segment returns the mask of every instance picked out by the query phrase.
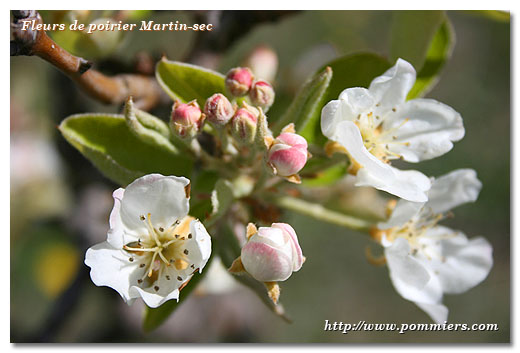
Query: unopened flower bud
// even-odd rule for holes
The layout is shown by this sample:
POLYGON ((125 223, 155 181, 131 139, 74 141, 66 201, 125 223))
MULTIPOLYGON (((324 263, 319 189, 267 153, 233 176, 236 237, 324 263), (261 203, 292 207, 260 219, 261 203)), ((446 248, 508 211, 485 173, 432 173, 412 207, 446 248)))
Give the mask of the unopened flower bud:
POLYGON ((270 48, 264 45, 261 45, 257 47, 250 53, 245 62, 245 66, 250 68, 256 77, 260 77, 268 81, 274 81, 278 67, 278 58, 276 53, 270 48))
POLYGON ((233 115, 234 111, 233 107, 229 100, 222 94, 217 93, 208 98, 205 104, 204 111, 206 117, 209 121, 217 126, 224 126, 230 120, 233 115))
POLYGON ((232 95, 237 97, 246 95, 249 91, 253 82, 253 75, 250 69, 241 67, 231 69, 227 74, 225 82, 227 88, 231 93, 232 95))
POLYGON ((196 101, 194 101, 187 103, 182 103, 176 102, 173 107, 171 117, 170 125, 174 133, 183 138, 195 136, 200 129, 205 117, 196 101))
POLYGON ((253 105, 258 106, 267 111, 274 101, 275 97, 275 93, 273 88, 268 82, 261 80, 256 80, 253 84, 249 93, 249 96, 253 105))
POLYGON ((297 174, 305 165, 307 160, 308 154, 307 147, 308 149, 307 141, 301 136, 295 133, 287 132, 282 132, 274 141, 268 152, 268 163, 271 167, 276 175, 287 177, 297 174))
POLYGON ((256 134, 257 123, 259 115, 259 111, 255 108, 251 106, 250 107, 247 103, 243 103, 243 107, 240 108, 236 111, 231 120, 230 128, 232 136, 241 144, 244 145, 253 144, 256 134))
POLYGON ((284 281, 290 277, 292 273, 298 271, 302 266, 304 259, 295 231, 290 225, 283 223, 273 223, 271 227, 260 227, 256 233, 252 235, 244 246, 241 251, 241 261, 245 270, 255 279, 262 282, 271 282, 284 281))

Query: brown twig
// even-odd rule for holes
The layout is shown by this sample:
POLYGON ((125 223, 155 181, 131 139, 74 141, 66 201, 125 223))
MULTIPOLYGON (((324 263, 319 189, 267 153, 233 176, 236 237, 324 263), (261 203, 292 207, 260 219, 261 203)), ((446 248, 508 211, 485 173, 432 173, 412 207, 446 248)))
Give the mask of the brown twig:
POLYGON ((14 39, 11 43, 11 56, 24 55, 36 55, 50 63, 67 75, 73 80, 90 96, 106 104, 122 104, 128 96, 132 96, 137 108, 144 110, 149 110, 161 101, 162 91, 154 78, 148 76, 133 74, 122 74, 110 77, 105 75, 98 71, 91 69, 92 63, 82 58, 73 55, 62 48, 49 37, 44 30, 33 30, 29 28, 22 30, 24 21, 30 21, 35 20, 35 25, 44 23, 38 11, 28 10, 12 11, 14 19, 12 25, 12 34, 14 39))

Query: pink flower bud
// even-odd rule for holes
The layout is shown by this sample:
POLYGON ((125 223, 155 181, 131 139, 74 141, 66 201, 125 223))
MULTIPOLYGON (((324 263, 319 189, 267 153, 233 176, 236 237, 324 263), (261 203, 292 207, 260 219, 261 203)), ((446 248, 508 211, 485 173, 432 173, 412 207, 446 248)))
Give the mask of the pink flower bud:
POLYGON ((173 106, 170 123, 172 130, 176 133, 181 137, 193 137, 199 131, 202 124, 204 120, 205 116, 202 112, 196 101, 193 101, 188 103, 182 103, 176 102, 173 106))
POLYGON ((241 261, 246 271, 255 279, 262 282, 270 282, 283 281, 289 278, 293 272, 298 271, 302 266, 304 259, 295 231, 290 225, 283 223, 273 223, 271 227, 260 227, 256 233, 250 237, 248 241, 241 250, 241 261))
POLYGON ((249 93, 250 98, 252 103, 256 106, 260 106, 264 111, 267 111, 274 101, 275 97, 275 93, 273 87, 267 82, 262 80, 258 80, 254 82, 254 83, 249 93))
POLYGON ((250 53, 245 62, 245 66, 249 67, 252 71, 256 77, 260 77, 268 81, 274 81, 278 67, 278 58, 276 53, 270 48, 264 45, 261 45, 257 47, 250 53))
POLYGON ((268 152, 268 162, 275 172, 278 175, 286 177, 297 174, 306 164, 308 154, 307 147, 308 147, 307 142, 303 137, 294 133, 284 132, 279 135, 271 146, 268 152))
POLYGON ((227 88, 233 96, 242 96, 246 95, 249 91, 251 87, 253 80, 253 75, 250 69, 246 68, 239 67, 231 69, 227 74, 225 82, 227 88))
POLYGON ((231 120, 230 128, 232 136, 241 144, 245 145, 253 143, 255 138, 256 132, 257 123, 259 112, 256 108, 248 105, 244 102, 242 107, 236 111, 231 120))
POLYGON ((205 104, 204 111, 208 120, 212 123, 218 126, 222 126, 228 123, 233 115, 234 111, 233 107, 229 100, 222 94, 217 93, 208 98, 205 104))

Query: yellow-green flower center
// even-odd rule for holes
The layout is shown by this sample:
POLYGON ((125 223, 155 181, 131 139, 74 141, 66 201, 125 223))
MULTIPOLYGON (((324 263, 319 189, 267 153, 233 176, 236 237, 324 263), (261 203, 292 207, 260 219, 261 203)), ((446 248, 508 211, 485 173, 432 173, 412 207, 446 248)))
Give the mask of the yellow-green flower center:
MULTIPOLYGON (((185 217, 182 221, 175 221, 167 230, 162 227, 154 227, 151 220, 150 212, 145 218, 144 214, 140 216, 141 221, 145 222, 148 233, 145 234, 136 241, 127 244, 122 248, 130 254, 129 261, 132 262, 137 261, 139 267, 144 269, 144 274, 141 278, 137 280, 138 284, 143 284, 146 280, 146 284, 151 285, 158 279, 162 277, 166 267, 174 266, 179 271, 184 270, 190 266, 195 270, 194 265, 189 263, 188 259, 189 251, 186 247, 186 241, 192 238, 192 234, 189 231, 189 225, 193 218, 189 216, 185 217)), ((164 274, 165 280, 172 280, 182 281, 185 279, 179 276, 173 280, 169 274, 164 274)), ((155 291, 159 290, 159 286, 154 286, 155 291)))

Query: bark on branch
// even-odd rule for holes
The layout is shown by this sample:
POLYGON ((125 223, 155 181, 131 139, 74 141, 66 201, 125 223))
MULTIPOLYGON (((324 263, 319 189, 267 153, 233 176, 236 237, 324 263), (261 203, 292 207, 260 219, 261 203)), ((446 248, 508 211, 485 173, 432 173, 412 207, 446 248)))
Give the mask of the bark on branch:
POLYGON ((12 11, 14 19, 11 25, 13 38, 11 42, 11 56, 24 55, 35 55, 49 62, 71 78, 90 96, 106 104, 122 104, 128 96, 132 96, 136 106, 143 110, 149 110, 161 101, 163 93, 156 80, 152 77, 135 74, 122 74, 114 76, 107 76, 98 71, 91 69, 92 63, 82 58, 72 55, 57 44, 42 30, 22 29, 24 21, 36 20, 35 25, 44 23, 38 11, 28 10, 12 11))

